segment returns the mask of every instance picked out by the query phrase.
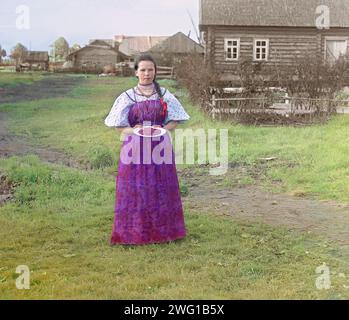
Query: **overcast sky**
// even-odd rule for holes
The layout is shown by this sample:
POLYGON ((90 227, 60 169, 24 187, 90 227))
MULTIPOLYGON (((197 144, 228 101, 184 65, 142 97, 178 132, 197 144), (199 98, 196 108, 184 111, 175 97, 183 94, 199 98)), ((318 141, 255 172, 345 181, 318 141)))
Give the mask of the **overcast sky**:
POLYGON ((9 53, 11 48, 19 42, 32 50, 49 50, 49 46, 60 36, 65 37, 71 47, 75 42, 83 46, 87 44, 89 39, 99 38, 110 39, 116 34, 135 35, 172 35, 180 30, 187 35, 191 30, 191 38, 196 39, 195 31, 190 20, 187 9, 193 17, 195 26, 198 27, 199 5, 199 0, 49 0, 1 0, 0 7, 0 44, 9 53), (28 24, 27 15, 29 8, 29 29, 27 29, 28 24), (15 9, 20 10, 17 14, 15 9), (21 9, 21 5, 26 6, 21 9))

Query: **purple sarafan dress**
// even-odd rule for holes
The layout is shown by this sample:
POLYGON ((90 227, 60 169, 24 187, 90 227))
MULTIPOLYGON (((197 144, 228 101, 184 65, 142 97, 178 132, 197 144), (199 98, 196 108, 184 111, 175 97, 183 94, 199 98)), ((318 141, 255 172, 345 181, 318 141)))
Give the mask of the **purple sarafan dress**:
MULTIPOLYGON (((186 234, 184 219, 174 155, 170 135, 167 133, 160 137, 142 137, 134 134, 126 136, 121 147, 116 186, 115 216, 111 239, 111 244, 139 244, 162 243, 184 238, 186 234)), ((163 98, 168 106, 168 111, 164 114, 158 95, 154 95, 147 100, 142 96, 138 96, 134 90, 129 90, 117 98, 110 113, 105 121, 106 125, 119 127, 128 126, 133 127, 138 124, 155 125, 163 125, 171 121, 177 121, 181 122, 190 119, 183 108, 175 97, 167 91, 163 98)))

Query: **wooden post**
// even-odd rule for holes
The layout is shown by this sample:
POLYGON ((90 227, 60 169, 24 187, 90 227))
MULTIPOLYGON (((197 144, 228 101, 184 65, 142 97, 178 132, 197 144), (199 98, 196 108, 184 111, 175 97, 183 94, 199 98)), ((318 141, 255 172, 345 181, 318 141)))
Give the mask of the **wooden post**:
POLYGON ((212 104, 213 108, 212 112, 213 110, 212 117, 214 121, 215 119, 216 105, 215 94, 212 94, 212 104))
POLYGON ((287 105, 290 104, 290 100, 288 99, 289 97, 288 93, 286 90, 285 97, 285 102, 287 105))

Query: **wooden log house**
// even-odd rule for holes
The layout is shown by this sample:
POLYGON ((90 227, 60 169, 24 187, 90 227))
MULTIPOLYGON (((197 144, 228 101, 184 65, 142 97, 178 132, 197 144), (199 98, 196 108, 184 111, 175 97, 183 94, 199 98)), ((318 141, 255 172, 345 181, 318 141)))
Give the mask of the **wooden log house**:
POLYGON ((286 67, 296 62, 295 58, 301 58, 309 55, 331 61, 349 53, 349 0, 343 0, 200 0, 200 18, 199 28, 205 44, 205 59, 220 75, 221 81, 238 81, 237 68, 240 61, 247 60, 258 62, 262 61, 267 66, 273 66, 286 67))
POLYGON ((154 57, 159 65, 164 66, 173 67, 176 63, 180 63, 184 58, 191 54, 196 53, 202 55, 204 54, 204 50, 202 46, 181 32, 177 32, 177 33, 149 49, 149 51, 154 57))
POLYGON ((68 55, 67 61, 72 61, 74 68, 78 68, 82 69, 87 68, 91 68, 102 71, 105 66, 110 65, 115 65, 115 64, 123 61, 127 58, 124 54, 119 51, 118 43, 114 42, 115 43, 110 44, 102 40, 93 40, 86 46, 68 55))
POLYGON ((16 66, 16 70, 18 71, 27 70, 44 70, 44 71, 48 70, 49 62, 49 56, 48 52, 44 51, 28 51, 20 58, 18 66, 17 64, 16 66))

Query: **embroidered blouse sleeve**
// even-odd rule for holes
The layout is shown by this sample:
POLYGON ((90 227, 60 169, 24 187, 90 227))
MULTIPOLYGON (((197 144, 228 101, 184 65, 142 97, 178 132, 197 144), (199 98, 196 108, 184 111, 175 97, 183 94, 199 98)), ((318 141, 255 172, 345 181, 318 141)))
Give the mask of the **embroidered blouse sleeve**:
POLYGON ((164 122, 165 126, 168 122, 173 121, 177 121, 181 123, 182 123, 190 119, 190 117, 186 112, 181 104, 176 97, 167 90, 163 98, 166 103, 167 101, 168 111, 168 112, 164 122))
POLYGON ((125 92, 118 97, 116 99, 108 115, 105 119, 105 125, 109 127, 129 127, 130 125, 128 119, 129 107, 131 106, 132 102, 129 98, 125 92))

